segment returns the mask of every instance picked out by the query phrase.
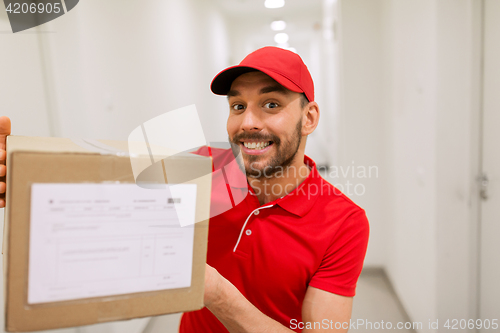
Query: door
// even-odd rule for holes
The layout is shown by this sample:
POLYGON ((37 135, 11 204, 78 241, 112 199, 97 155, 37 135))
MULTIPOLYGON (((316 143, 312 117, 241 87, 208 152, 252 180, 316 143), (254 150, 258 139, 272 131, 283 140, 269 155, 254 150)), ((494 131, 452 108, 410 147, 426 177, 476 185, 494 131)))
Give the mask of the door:
MULTIPOLYGON (((487 319, 497 319, 497 324, 500 320, 500 0, 484 0, 484 64, 483 117, 483 131, 482 168, 487 182, 483 186, 483 198, 481 206, 480 253, 480 267, 479 278, 480 284, 479 307, 479 318, 483 320, 484 325, 488 324, 487 319)), ((480 332, 487 332, 498 331, 491 328, 486 330, 486 325, 480 332)))

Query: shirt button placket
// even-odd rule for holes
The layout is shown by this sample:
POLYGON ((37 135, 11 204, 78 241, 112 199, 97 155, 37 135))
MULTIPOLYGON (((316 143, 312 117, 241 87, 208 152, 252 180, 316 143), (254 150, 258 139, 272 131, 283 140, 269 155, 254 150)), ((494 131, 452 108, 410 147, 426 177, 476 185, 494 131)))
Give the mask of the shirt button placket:
MULTIPOLYGON (((247 229, 245 232, 246 235, 249 236, 253 233, 252 232, 250 229, 247 229)), ((261 210, 257 210, 253 213, 255 216, 259 215, 260 211, 261 210)))

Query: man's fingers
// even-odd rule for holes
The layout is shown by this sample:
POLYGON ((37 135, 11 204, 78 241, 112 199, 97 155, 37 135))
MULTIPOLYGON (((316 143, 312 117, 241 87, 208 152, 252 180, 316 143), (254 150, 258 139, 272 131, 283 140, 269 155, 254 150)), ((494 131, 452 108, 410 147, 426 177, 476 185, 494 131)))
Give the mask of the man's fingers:
POLYGON ((1 116, 0 119, 0 149, 5 150, 6 146, 6 136, 10 135, 11 131, 11 122, 9 118, 5 116, 1 116))
MULTIPOLYGON (((6 137, 11 134, 11 120, 5 116, 1 116, 0 119, 0 163, 5 163, 6 159, 6 137)), ((5 197, 6 187, 5 178, 0 180, 0 208, 5 207, 5 197)), ((0 177, 5 177, 6 175, 6 167, 4 164, 0 164, 0 177)))

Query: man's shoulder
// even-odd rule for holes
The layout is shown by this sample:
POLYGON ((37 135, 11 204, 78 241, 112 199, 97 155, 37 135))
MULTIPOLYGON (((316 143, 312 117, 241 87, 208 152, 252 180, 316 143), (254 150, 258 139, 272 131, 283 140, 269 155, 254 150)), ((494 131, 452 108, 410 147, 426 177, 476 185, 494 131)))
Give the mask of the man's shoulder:
POLYGON ((203 156, 221 156, 229 153, 233 154, 232 153, 231 149, 218 148, 214 147, 206 146, 204 146, 200 147, 191 153, 203 156))
POLYGON ((365 210, 352 200, 337 187, 333 185, 322 177, 319 175, 320 192, 314 208, 324 211, 321 213, 329 220, 333 222, 339 222, 344 223, 348 221, 354 222, 360 226, 368 227, 368 219, 367 221, 365 210))
POLYGON ((322 200, 340 202, 348 206, 352 207, 356 209, 363 210, 362 208, 353 201, 337 187, 333 185, 320 175, 319 177, 319 181, 321 185, 322 191, 320 192, 320 196, 322 200))
POLYGON ((235 159, 232 150, 229 148, 219 148, 207 146, 202 146, 191 153, 203 156, 210 156, 213 160, 214 170, 220 169, 227 165, 235 159))

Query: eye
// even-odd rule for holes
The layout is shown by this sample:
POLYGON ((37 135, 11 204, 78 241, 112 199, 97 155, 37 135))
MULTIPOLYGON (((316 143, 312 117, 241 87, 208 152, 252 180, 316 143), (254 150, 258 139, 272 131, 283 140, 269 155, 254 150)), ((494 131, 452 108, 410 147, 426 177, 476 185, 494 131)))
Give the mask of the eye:
POLYGON ((234 104, 230 107, 234 110, 237 111, 241 111, 245 109, 245 107, 241 104, 234 104))
POLYGON ((266 108, 271 108, 269 109, 277 108, 279 105, 277 103, 273 102, 268 102, 270 103, 267 103, 263 106, 266 108))

